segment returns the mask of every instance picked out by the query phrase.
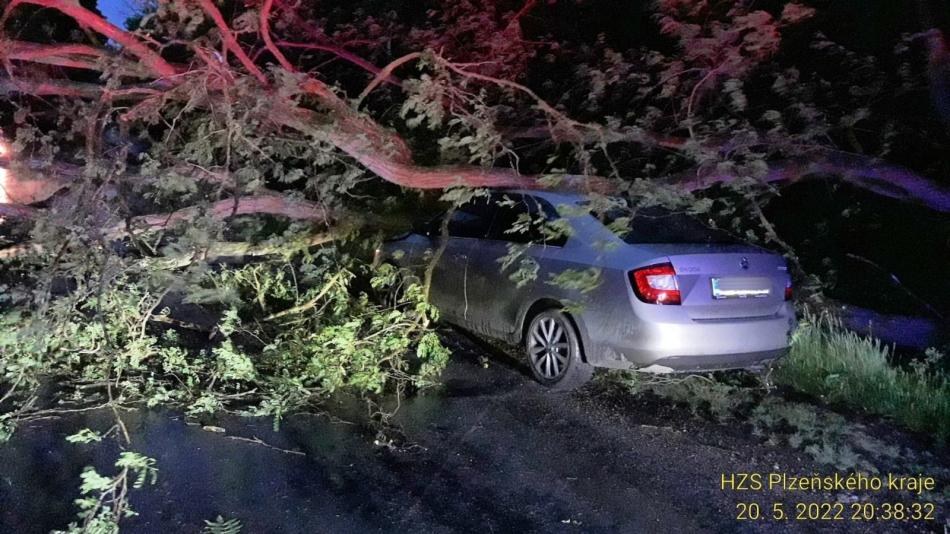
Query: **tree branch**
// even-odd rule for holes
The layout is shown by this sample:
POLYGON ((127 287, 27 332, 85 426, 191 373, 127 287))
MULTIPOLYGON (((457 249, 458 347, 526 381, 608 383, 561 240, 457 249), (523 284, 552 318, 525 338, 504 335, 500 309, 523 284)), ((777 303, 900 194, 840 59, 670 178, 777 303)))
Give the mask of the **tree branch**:
POLYGON ((265 0, 261 9, 260 16, 260 31, 266 47, 277 60, 284 69, 290 72, 296 72, 296 68, 290 63, 279 49, 275 45, 270 34, 270 24, 269 19, 273 4, 273 0, 265 0))
POLYGON ((0 94, 7 95, 17 93, 27 94, 35 96, 65 96, 81 98, 99 98, 103 93, 104 89, 101 85, 97 84, 64 80, 47 79, 42 81, 19 78, 14 79, 4 76, 0 76, 0 94))
POLYGON ((291 254, 312 247, 328 243, 338 239, 339 235, 330 231, 308 235, 302 239, 297 239, 274 244, 255 244, 244 242, 213 242, 196 254, 144 259, 152 268, 173 269, 178 269, 192 264, 199 260, 207 262, 217 262, 227 258, 238 260, 291 254))
MULTIPOLYGON (((325 222, 329 220, 328 212, 313 202, 276 195, 264 195, 241 197, 236 201, 232 199, 221 200, 204 209, 197 207, 186 208, 170 213, 146 215, 132 218, 127 224, 123 222, 104 229, 102 236, 106 239, 119 239, 127 235, 130 229, 142 231, 158 231, 167 229, 178 224, 188 222, 204 214, 217 220, 221 220, 240 215, 263 214, 287 217, 293 219, 325 222)), ((204 255, 225 256, 258 255, 275 254, 295 244, 267 245, 252 245, 245 243, 218 243, 204 255)), ((41 253, 45 250, 42 245, 34 243, 27 243, 0 249, 0 259, 11 259, 31 253, 41 253)), ((0 216, 7 210, 14 214, 21 214, 20 209, 32 210, 32 213, 21 212, 25 216, 34 217, 42 211, 30 208, 7 204, 0 204, 0 216)), ((314 236, 307 246, 328 241, 336 237, 329 233, 314 236)), ((157 261, 168 261, 167 267, 185 266, 195 259, 191 259, 183 264, 178 264, 183 258, 165 258, 157 261)))
POLYGON ((97 60, 107 55, 104 51, 95 47, 79 44, 43 44, 20 41, 0 41, 0 61, 12 60, 91 70, 101 70, 97 60))
POLYGON ((177 70, 156 52, 152 50, 133 35, 116 27, 97 14, 85 8, 76 0, 12 0, 5 9, 0 24, 1 28, 13 10, 21 4, 30 4, 57 10, 73 19, 83 27, 87 27, 103 35, 119 44, 141 60, 146 67, 159 77, 170 77, 177 74, 177 70))
MULTIPOLYGON (((147 215, 133 218, 130 222, 130 227, 147 230, 162 230, 178 224, 192 220, 203 214, 211 217, 217 221, 240 215, 263 214, 281 216, 293 219, 303 220, 326 221, 329 215, 323 208, 312 202, 275 194, 260 195, 241 197, 237 199, 227 199, 219 201, 204 209, 197 207, 185 208, 171 213, 147 215)), ((107 235, 120 235, 125 232, 126 224, 120 224, 107 231, 107 235)))
POLYGON ((423 55, 418 52, 413 52, 405 55, 391 62, 378 72, 374 78, 364 89, 357 98, 354 107, 358 109, 363 100, 379 85, 383 82, 390 79, 395 69, 408 62, 419 58, 423 55))
MULTIPOLYGON (((234 242, 220 241, 211 243, 197 254, 146 258, 140 261, 149 264, 152 268, 175 269, 185 267, 201 260, 208 262, 212 262, 227 258, 241 259, 274 256, 296 252, 312 246, 316 246, 331 242, 339 238, 339 233, 327 231, 310 235, 303 238, 275 244, 255 244, 244 242, 234 242)), ((23 256, 31 253, 40 254, 46 250, 41 244, 27 243, 0 249, 0 260, 8 260, 23 256)))
POLYGON ((507 28, 512 28, 519 24, 521 19, 529 13, 535 8, 537 4, 537 0, 527 0, 520 10, 510 19, 508 23, 507 28))
MULTIPOLYGON (((323 51, 333 54, 365 70, 374 75, 379 73, 381 69, 367 60, 340 47, 322 44, 310 43, 301 43, 284 41, 280 41, 275 44, 281 47, 323 51)), ((392 85, 401 86, 401 81, 394 76, 390 76, 384 80, 392 85)))
POLYGON ((257 78, 259 82, 266 86, 270 83, 264 74, 254 63, 241 47, 220 11, 214 4, 212 0, 199 0, 199 4, 204 12, 209 15, 216 25, 227 48, 234 54, 249 73, 257 78))
MULTIPOLYGON (((414 164, 411 151, 403 138, 357 111, 322 81, 310 77, 302 83, 303 89, 317 98, 330 117, 305 108, 290 100, 274 105, 274 122, 318 139, 327 141, 382 178, 398 185, 416 188, 441 188, 454 186, 542 188, 539 177, 522 175, 510 169, 466 167, 421 167, 414 164)), ((815 174, 833 174, 860 187, 891 198, 916 202, 942 212, 950 212, 950 191, 904 168, 860 156, 829 152, 818 158, 801 158, 774 165, 763 179, 770 183, 789 183, 815 174)), ((599 125, 577 122, 549 104, 530 88, 519 83, 466 70, 465 66, 435 55, 435 62, 455 75, 516 91, 530 98, 549 121, 547 133, 556 139, 562 133, 573 142, 582 143, 625 141, 676 149, 682 149, 683 140, 669 140, 635 130, 619 137, 599 125)), ((132 34, 120 30, 73 0, 12 0, 3 12, 4 21, 19 4, 30 4, 57 10, 113 40, 141 59, 149 70, 165 77, 175 75, 178 70, 132 34)), ((101 85, 64 80, 35 80, 0 77, 0 94, 25 93, 40 96, 56 95, 83 98, 130 98, 161 93, 153 87, 128 87, 107 92, 101 85)), ((40 45, 32 43, 17 43, 5 51, 5 58, 26 61, 38 61, 80 68, 87 67, 108 52, 84 45, 40 45)), ((212 0, 197 0, 200 6, 214 22, 227 49, 234 53, 250 74, 266 86, 268 79, 242 49, 233 32, 212 0)), ((422 56, 417 52, 397 59, 382 69, 351 59, 376 75, 358 97, 357 105, 381 83, 390 80, 395 69, 422 56)), ((261 31, 266 46, 284 68, 294 68, 271 38, 269 22, 274 0, 265 0, 260 13, 261 31)), ((736 176, 712 173, 681 177, 680 185, 689 190, 703 189, 712 184, 733 181, 736 176)), ((287 46, 326 50, 343 56, 339 50, 319 45, 281 43, 287 46)), ((590 177, 592 190, 609 190, 609 184, 601 178, 590 177)), ((527 0, 512 20, 516 21, 536 5, 535 0, 527 0)), ((289 216, 296 217, 294 207, 283 205, 272 209, 289 216)), ((8 195, 5 204, 25 204, 36 200, 25 201, 8 195)), ((266 212, 276 197, 258 201, 266 212)), ((8 207, 9 216, 26 215, 26 211, 8 207)), ((308 212, 300 218, 312 218, 316 212, 308 212)), ((224 214, 213 211, 215 217, 224 214)))
MULTIPOLYGON (((858 187, 892 199, 917 203, 939 212, 950 212, 950 190, 905 168, 865 156, 839 152, 828 151, 823 154, 777 162, 770 165, 767 174, 759 179, 767 183, 791 183, 819 176, 835 176, 858 187)), ((682 175, 674 182, 690 191, 705 189, 717 183, 729 183, 738 177, 733 174, 713 173, 698 175, 692 173, 686 176, 682 175)))
POLYGON ((412 153, 404 139, 396 133, 388 130, 375 121, 352 108, 321 81, 310 78, 300 85, 304 90, 320 99, 322 105, 332 111, 331 119, 335 123, 323 132, 318 125, 327 123, 313 111, 290 102, 276 106, 276 122, 308 134, 325 137, 334 145, 348 153, 362 151, 381 153, 393 161, 406 165, 412 161, 412 153), (347 145, 345 150, 340 144, 347 145))
POLYGON ((571 128, 578 131, 602 132, 603 128, 598 125, 581 123, 570 118, 560 111, 556 109, 538 95, 530 88, 522 84, 508 80, 465 70, 458 65, 439 56, 434 57, 438 64, 463 77, 471 79, 475 79, 517 91, 532 99, 537 107, 557 124, 571 128))

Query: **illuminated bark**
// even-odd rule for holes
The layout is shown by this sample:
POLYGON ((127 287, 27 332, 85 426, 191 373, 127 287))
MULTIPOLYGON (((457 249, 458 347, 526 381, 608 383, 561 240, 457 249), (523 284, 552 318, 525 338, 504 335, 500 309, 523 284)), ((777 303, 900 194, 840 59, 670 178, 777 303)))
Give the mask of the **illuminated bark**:
MULTIPOLYGON (((268 118, 276 124, 328 142, 383 179, 407 188, 431 189, 456 186, 537 188, 544 187, 538 176, 522 175, 511 169, 469 166, 427 167, 416 165, 406 140, 348 103, 325 83, 314 77, 307 77, 301 85, 304 90, 319 101, 321 110, 315 111, 290 100, 275 102, 273 115, 268 118)), ((151 76, 151 82, 109 90, 95 84, 67 81, 0 78, 0 92, 48 96, 53 95, 83 98, 133 99, 169 97, 184 73, 135 35, 117 28, 77 3, 48 0, 13 0, 4 11, 4 20, 20 4, 32 4, 57 10, 73 18, 76 22, 113 40, 138 59, 151 76)), ((908 170, 860 156, 830 153, 808 161, 791 161, 774 165, 763 181, 773 183, 788 183, 817 174, 837 175, 858 186, 895 199, 920 203, 938 211, 950 211, 950 195, 944 188, 908 170)), ((512 90, 529 98, 548 119, 550 125, 533 129, 559 140, 581 144, 619 141, 615 135, 596 126, 576 122, 546 102, 529 88, 519 83, 467 70, 464 66, 436 57, 442 67, 463 78, 512 90)), ((92 67, 92 60, 107 53, 85 45, 44 45, 20 43, 6 55, 16 61, 59 64, 85 69, 92 67)), ((223 16, 211 0, 199 0, 199 4, 218 29, 225 46, 247 73, 260 83, 262 98, 272 98, 276 95, 266 75, 243 49, 223 16)), ((260 31, 267 49, 286 70, 294 69, 271 36, 269 19, 274 0, 265 0, 260 15, 260 31)), ((421 56, 412 53, 379 70, 366 62, 352 61, 376 75, 357 100, 357 104, 383 81, 393 82, 395 68, 421 56)), ((624 141, 655 147, 679 150, 686 141, 657 136, 647 132, 636 132, 624 141)), ((696 190, 733 180, 734 176, 714 174, 689 175, 678 182, 685 190, 696 190)), ((608 181, 599 177, 568 177, 566 185, 573 188, 601 191, 611 191, 608 181)), ((26 195, 8 196, 7 203, 28 204, 48 197, 46 193, 35 195, 32 201, 26 195)), ((534 7, 536 2, 528 0, 510 21, 514 25, 534 7)), ((56 191, 62 180, 52 179, 48 188, 38 183, 20 189, 56 191)), ((233 69, 229 74, 235 79, 243 75, 233 69)), ((130 119, 135 117, 134 108, 124 116, 130 119)), ((8 185, 18 179, 8 176, 8 185)))
POLYGON ((116 27, 97 14, 83 7, 75 0, 12 0, 7 6, 0 21, 0 27, 4 24, 14 9, 22 4, 30 4, 59 11, 76 21, 79 25, 93 30, 116 42, 138 58, 142 64, 158 77, 170 77, 177 74, 177 70, 158 53, 153 50, 133 35, 116 27))

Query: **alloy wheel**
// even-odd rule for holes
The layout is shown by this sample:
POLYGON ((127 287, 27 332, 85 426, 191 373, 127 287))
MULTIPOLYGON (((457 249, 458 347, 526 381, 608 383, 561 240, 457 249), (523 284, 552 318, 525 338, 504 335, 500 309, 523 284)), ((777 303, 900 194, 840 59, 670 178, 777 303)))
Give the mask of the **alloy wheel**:
POLYGON ((567 332, 568 325, 563 324, 561 319, 545 315, 535 322, 529 334, 528 350, 532 365, 538 374, 548 380, 554 380, 558 378, 567 370, 569 363, 573 356, 567 332))

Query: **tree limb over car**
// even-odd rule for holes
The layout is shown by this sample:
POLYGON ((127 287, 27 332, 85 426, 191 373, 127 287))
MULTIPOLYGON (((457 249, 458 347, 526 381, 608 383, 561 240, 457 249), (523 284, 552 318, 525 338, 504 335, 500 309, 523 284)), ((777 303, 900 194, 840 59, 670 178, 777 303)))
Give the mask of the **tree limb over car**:
MULTIPOLYGON (((102 131, 101 124, 118 114, 124 127, 162 122, 175 129, 161 114, 172 106, 221 116, 241 107, 261 132, 331 146, 387 182, 410 189, 440 189, 458 187, 569 188, 601 192, 621 190, 624 178, 613 166, 609 149, 622 145, 681 154, 684 160, 708 161, 739 151, 733 142, 697 141, 692 125, 687 136, 576 120, 521 82, 496 75, 481 62, 464 62, 433 51, 412 51, 379 68, 351 53, 322 46, 375 77, 354 100, 320 78, 320 72, 294 65, 282 49, 297 51, 303 47, 274 34, 270 24, 276 14, 292 8, 274 0, 264 0, 256 16, 256 27, 234 27, 212 0, 201 0, 194 5, 213 26, 214 32, 193 42, 161 41, 161 36, 120 29, 78 3, 47 0, 14 0, 6 6, 0 23, 6 24, 26 4, 54 10, 117 44, 118 48, 85 43, 36 43, 9 38, 0 49, 0 59, 8 67, 0 80, 0 92, 40 98, 64 97, 94 104, 98 114, 88 119, 90 132, 102 131), (435 71, 441 93, 436 102, 445 111, 465 117, 478 112, 486 91, 499 91, 513 101, 526 99, 539 122, 521 129, 516 136, 543 136, 555 145, 569 145, 583 158, 603 157, 614 170, 605 176, 593 173, 589 162, 582 162, 581 172, 560 170, 539 174, 523 174, 511 166, 454 164, 421 165, 402 132, 359 109, 385 81, 411 93, 415 87, 395 78, 396 70, 417 62, 435 71), (183 47, 190 59, 173 62, 165 58, 168 46, 183 47), (99 71, 108 82, 79 81, 74 71, 99 71), (275 59, 280 66, 268 66, 260 57, 275 59)), ((878 194, 903 201, 914 202, 942 212, 950 212, 950 191, 937 183, 911 170, 867 156, 814 145, 807 154, 770 162, 766 171, 750 176, 766 184, 786 185, 814 175, 831 175, 878 194)), ((60 162, 47 167, 35 166, 31 174, 7 173, 2 211, 6 218, 32 219, 45 211, 31 207, 78 183, 85 183, 81 166, 60 162)), ((772 43, 747 58, 710 59, 705 67, 681 68, 661 81, 676 84, 693 69, 698 81, 684 92, 689 122, 722 76, 744 76, 778 48, 772 43)), ((293 219, 322 220, 326 213, 297 199, 261 186, 252 191, 234 191, 234 213, 283 215, 293 219)), ((666 182, 685 191, 697 191, 751 177, 718 165, 708 169, 702 163, 695 171, 673 173, 666 182)), ((785 11, 779 21, 754 11, 757 23, 774 25, 777 31, 809 18, 812 12, 799 6, 785 11)), ((223 188, 232 175, 227 167, 219 174, 185 170, 181 163, 158 171, 201 182, 214 178, 223 188)), ((197 207, 137 217, 153 227, 163 220, 178 221, 205 212, 197 207)), ((538 6, 529 0, 497 31, 521 40, 521 19, 538 6)), ((665 11, 661 30, 685 42, 673 15, 665 11)), ((214 217, 225 218, 229 200, 210 205, 214 217)), ((130 173, 107 177, 113 188, 135 178, 130 173)), ((504 134, 495 141, 503 154, 516 155, 506 147, 504 134)), ((740 39, 726 44, 740 51, 751 45, 740 39)), ((87 153, 87 164, 99 156, 87 153)))

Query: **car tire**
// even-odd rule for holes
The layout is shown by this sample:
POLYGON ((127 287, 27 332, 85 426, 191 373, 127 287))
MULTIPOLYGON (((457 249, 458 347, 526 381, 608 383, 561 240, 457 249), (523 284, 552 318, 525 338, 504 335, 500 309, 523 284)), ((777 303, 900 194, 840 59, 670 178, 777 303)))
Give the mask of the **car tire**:
POLYGON ((533 376, 538 382, 554 391, 567 391, 575 389, 587 383, 593 377, 594 367, 584 361, 579 334, 571 318, 560 309, 547 309, 532 317, 525 332, 524 345, 526 359, 533 376))

